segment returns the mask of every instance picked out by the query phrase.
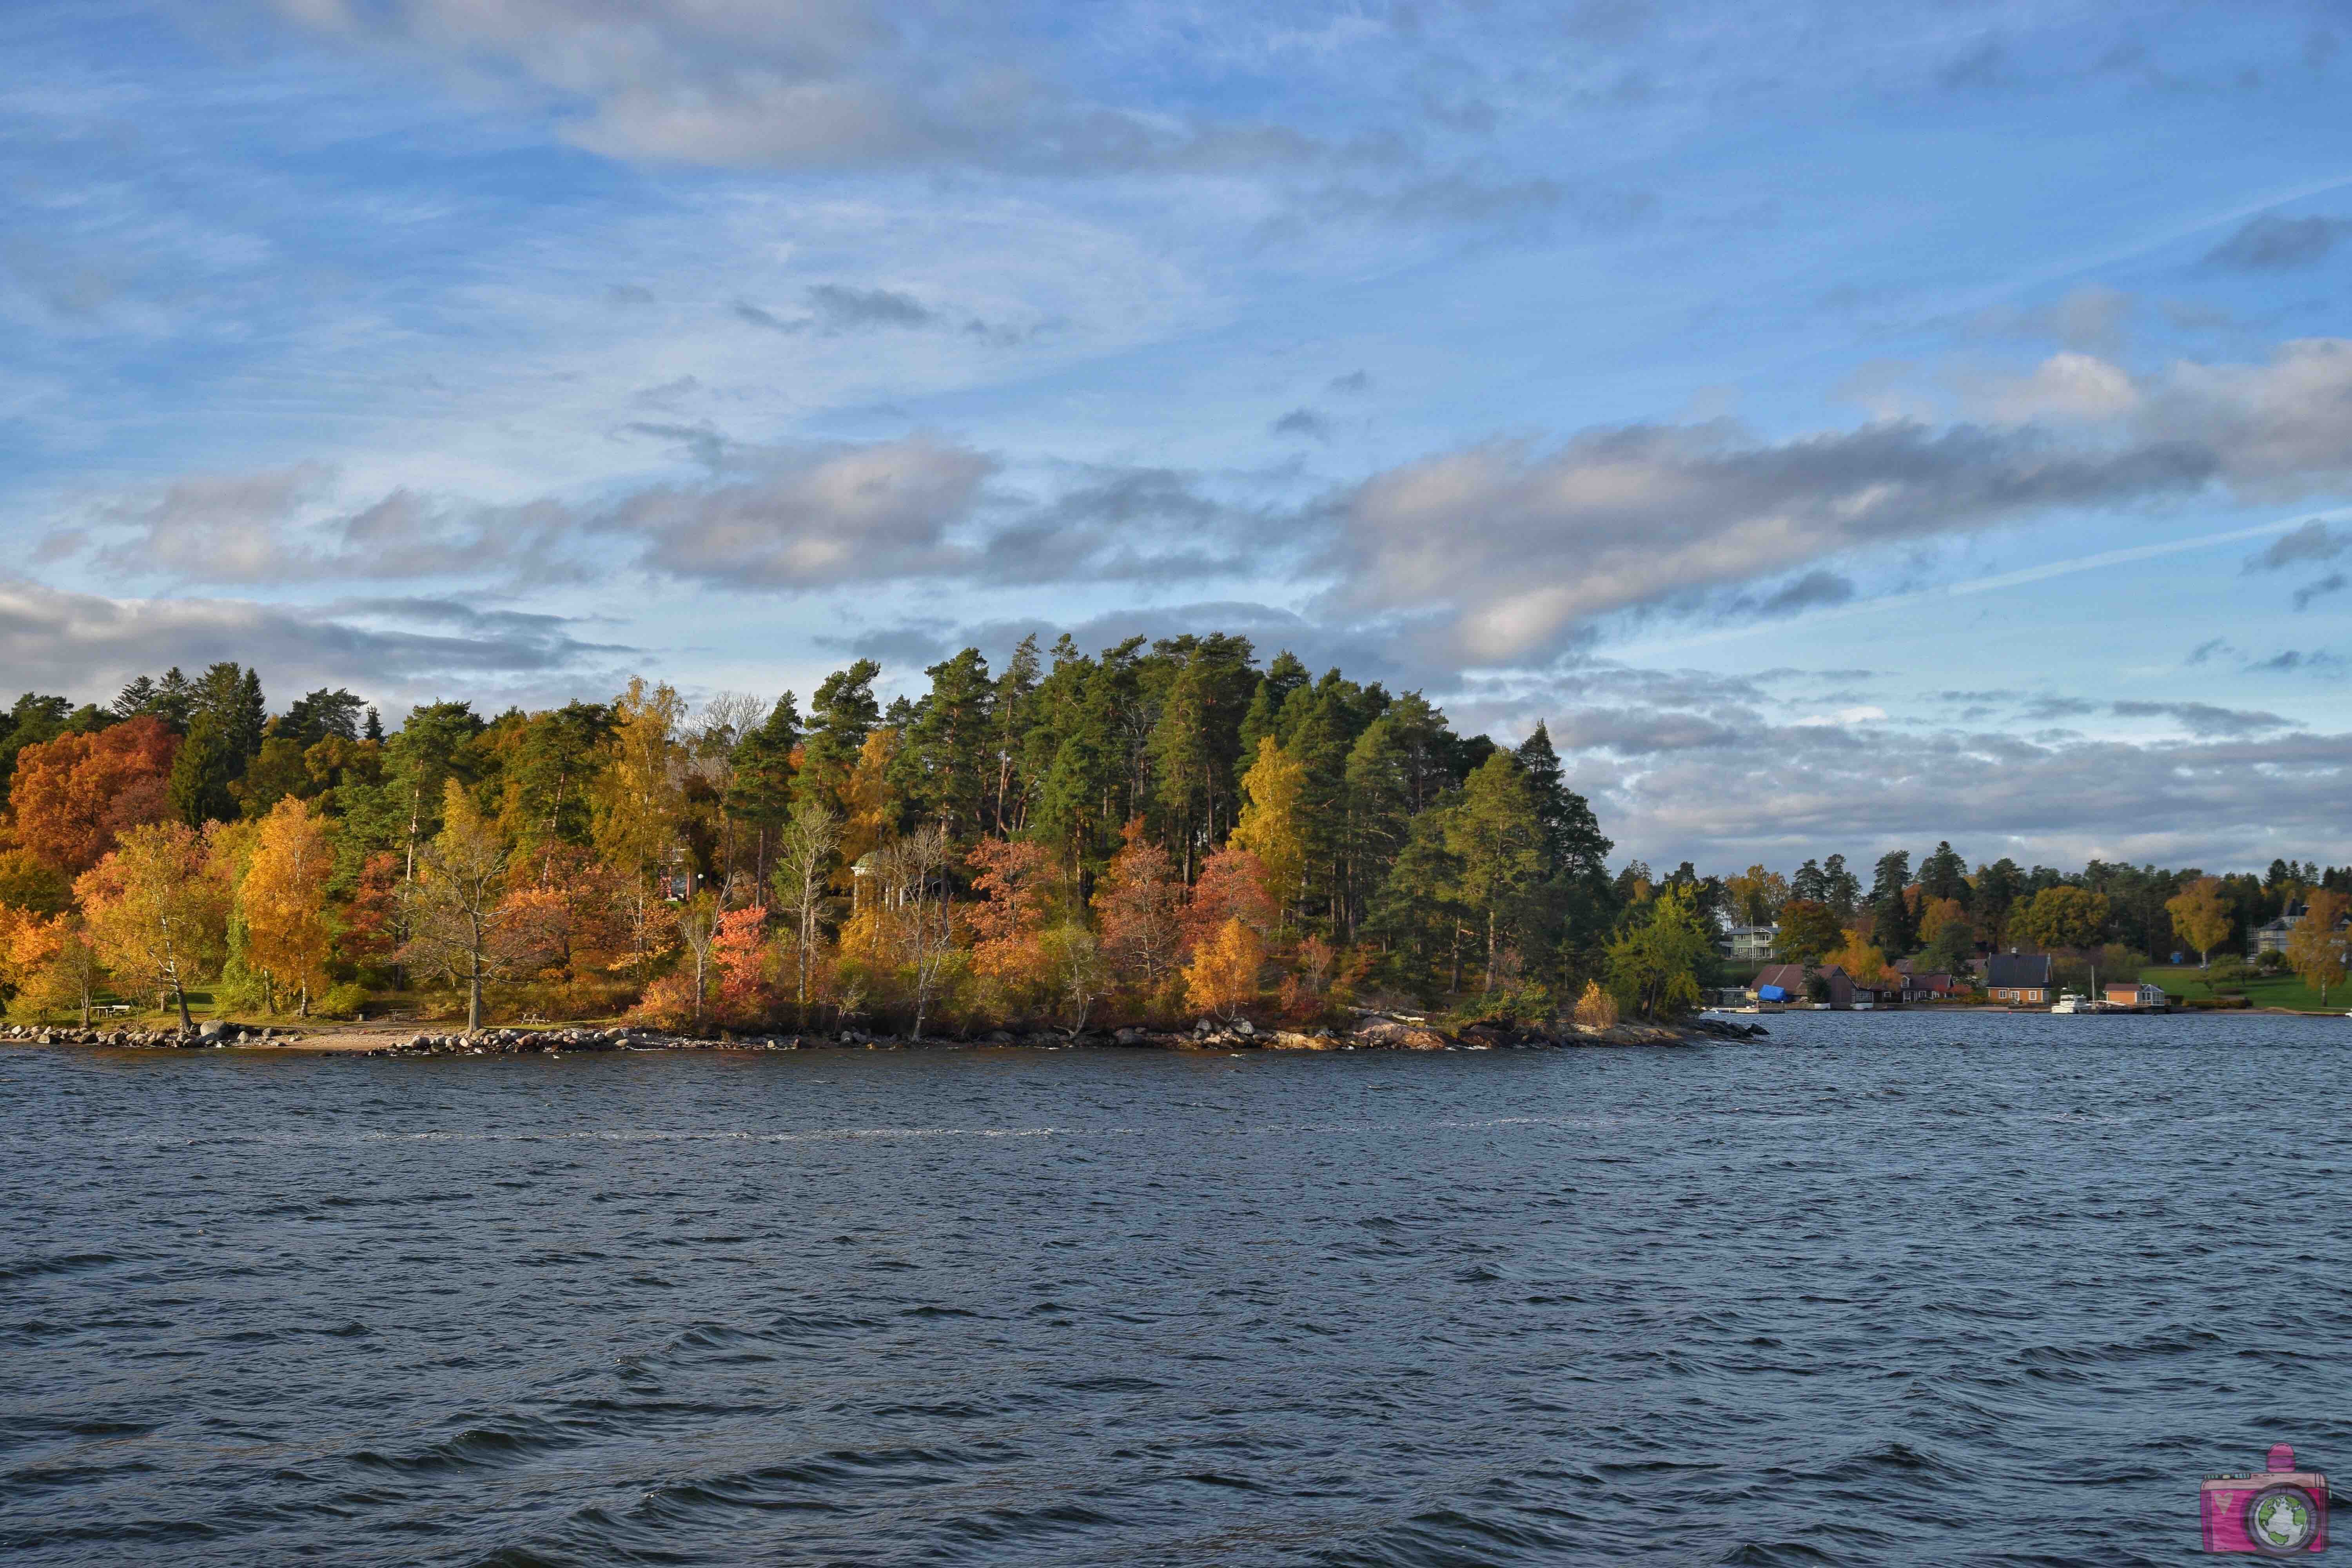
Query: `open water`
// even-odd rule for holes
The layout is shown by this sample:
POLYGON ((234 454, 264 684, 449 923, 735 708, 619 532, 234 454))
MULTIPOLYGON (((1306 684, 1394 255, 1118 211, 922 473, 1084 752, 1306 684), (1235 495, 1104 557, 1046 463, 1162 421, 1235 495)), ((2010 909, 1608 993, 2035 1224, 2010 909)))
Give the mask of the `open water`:
POLYGON ((2133 1564, 2189 1562, 2200 1476, 2254 1468, 2273 1440, 2352 1473, 2352 1020, 1903 1015, 1769 1017, 1769 1042, 1681 1049, 1229 1058, 1102 1051, 610 1056, 399 1061, 263 1053, 0 1052, 0 1555, 14 1563, 2133 1564))

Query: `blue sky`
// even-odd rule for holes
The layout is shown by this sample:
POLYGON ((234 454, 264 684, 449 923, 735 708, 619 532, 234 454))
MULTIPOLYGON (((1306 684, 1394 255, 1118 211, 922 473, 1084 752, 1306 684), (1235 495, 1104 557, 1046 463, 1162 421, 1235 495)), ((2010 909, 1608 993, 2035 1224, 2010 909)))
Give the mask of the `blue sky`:
POLYGON ((1022 634, 1227 629, 1436 698, 1465 725, 1514 735, 1547 719, 1624 852, 1719 867, 1954 842, 1970 858, 2262 865, 2277 854, 2342 862, 2352 710, 2352 19, 2333 5, 1716 4, 979 6, 799 0, 303 0, 16 5, 1 9, 0 238, 0 656, 22 685, 100 697, 138 671, 230 657, 259 662, 275 695, 345 683, 394 709, 443 694, 531 704, 607 691, 638 670, 697 694, 799 689, 863 651, 901 685, 966 641, 998 658, 1022 634))

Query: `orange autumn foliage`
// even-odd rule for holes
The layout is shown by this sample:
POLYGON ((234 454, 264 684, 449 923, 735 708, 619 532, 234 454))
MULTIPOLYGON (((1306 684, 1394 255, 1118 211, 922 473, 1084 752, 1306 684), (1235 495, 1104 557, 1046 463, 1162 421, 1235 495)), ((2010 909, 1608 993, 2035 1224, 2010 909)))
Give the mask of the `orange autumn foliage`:
POLYGON ((971 960, 974 972, 1020 993, 1043 986, 1050 963, 1040 940, 1050 909, 1056 879, 1052 858, 1044 847, 1028 841, 986 840, 972 848, 966 861, 976 872, 971 888, 981 900, 964 911, 964 923, 974 937, 971 960))
POLYGON ((537 879, 509 890, 500 907, 507 919, 500 943, 505 961, 516 972, 574 984, 625 963, 628 939, 623 905, 625 889, 614 871, 579 846, 549 844, 537 856, 537 879))
POLYGON ((1201 944, 1185 973, 1187 999, 1195 1010, 1235 1021, 1258 996, 1258 976, 1265 957, 1264 944, 1256 931, 1238 917, 1228 919, 1212 938, 1201 944))
POLYGON ((1146 837, 1143 820, 1138 816, 1123 827, 1124 845, 1107 866, 1091 901, 1100 925, 1102 953, 1118 975, 1136 981, 1147 991, 1156 988, 1175 970, 1184 938, 1184 890, 1170 854, 1146 837))
POLYGON ((721 1025, 749 1026, 765 1023, 779 1010, 783 997, 780 984, 782 959, 767 931, 768 909, 753 905, 720 914, 712 947, 718 983, 711 1012, 721 1025))
POLYGON ((46 865, 70 879, 99 863, 125 828, 166 817, 166 789, 179 741, 154 716, 143 715, 91 734, 68 733, 24 748, 17 760, 10 792, 10 827, 16 843, 46 865))
POLYGON ((1196 951, 1229 923, 1238 921, 1262 938, 1275 927, 1280 914, 1276 901, 1266 889, 1266 872, 1256 856, 1246 850, 1228 846, 1205 859, 1183 922, 1184 946, 1187 952, 1196 951))
POLYGON ((0 979, 5 979, 12 992, 10 1012, 36 1019, 79 1010, 85 1026, 89 1022, 89 1005, 99 973, 97 959, 79 918, 69 913, 45 918, 0 906, 0 979))

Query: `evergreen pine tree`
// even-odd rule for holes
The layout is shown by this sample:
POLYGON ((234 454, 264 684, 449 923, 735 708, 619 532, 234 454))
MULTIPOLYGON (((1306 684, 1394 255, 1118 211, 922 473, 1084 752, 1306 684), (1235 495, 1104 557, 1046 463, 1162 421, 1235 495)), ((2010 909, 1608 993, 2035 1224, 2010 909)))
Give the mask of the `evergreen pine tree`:
POLYGON ((1344 900, 1338 924, 1350 939, 1368 915, 1371 900, 1382 886, 1403 847, 1411 826, 1409 759, 1391 721, 1384 716, 1373 721, 1350 749, 1345 773, 1344 900))
POLYGON ((820 685, 812 701, 801 767, 794 782, 794 800, 817 800, 836 812, 845 811, 845 789, 866 742, 881 715, 871 688, 881 668, 873 660, 861 658, 845 669, 834 672, 820 685))
POLYGON ((240 761, 229 734, 229 721, 218 712, 205 711, 195 715, 176 755, 167 787, 167 801, 172 816, 190 827, 200 828, 209 822, 236 819, 239 809, 230 787, 238 775, 240 761))
POLYGON ((1254 760, 1258 754, 1259 742, 1271 735, 1287 744, 1289 737, 1281 721, 1292 695, 1308 686, 1309 677, 1305 664, 1287 649, 1276 654, 1255 687, 1239 728, 1237 739, 1240 756, 1254 760))
POLYGON ((994 689, 985 659, 976 648, 965 648, 950 659, 928 668, 931 687, 919 715, 908 728, 908 743, 900 754, 907 762, 914 814, 942 824, 953 845, 967 846, 980 838, 988 827, 987 803, 997 771, 990 752, 994 689))

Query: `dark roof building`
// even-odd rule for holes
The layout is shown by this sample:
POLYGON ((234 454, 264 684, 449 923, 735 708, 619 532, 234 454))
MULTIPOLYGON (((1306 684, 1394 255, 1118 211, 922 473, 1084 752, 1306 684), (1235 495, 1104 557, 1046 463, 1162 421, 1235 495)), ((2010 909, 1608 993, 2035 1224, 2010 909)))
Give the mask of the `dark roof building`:
POLYGON ((1818 978, 1827 984, 1829 1003, 1836 1008, 1850 1005, 1854 998, 1854 986, 1840 966, 1832 965, 1809 973, 1805 965, 1785 963, 1768 967, 1759 974, 1750 988, 1753 993, 1769 986, 1777 986, 1790 999, 1803 1003, 1810 998, 1810 979, 1818 978))
POLYGON ((1986 985, 1991 1000, 2046 1005, 2053 997, 2053 960, 2048 954, 1993 954, 1987 966, 1986 985))

